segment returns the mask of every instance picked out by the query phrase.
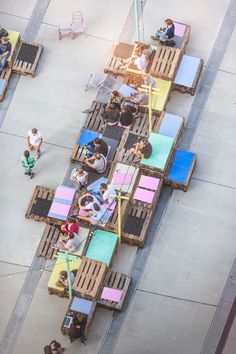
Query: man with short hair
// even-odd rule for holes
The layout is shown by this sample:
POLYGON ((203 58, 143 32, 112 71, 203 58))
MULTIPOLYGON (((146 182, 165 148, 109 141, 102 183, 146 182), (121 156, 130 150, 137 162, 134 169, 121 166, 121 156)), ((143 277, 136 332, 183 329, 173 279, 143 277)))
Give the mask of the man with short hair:
POLYGON ((11 49, 12 47, 8 37, 2 37, 0 40, 0 73, 4 69, 7 63, 7 60, 11 54, 11 49))
POLYGON ((104 173, 106 169, 107 165, 107 160, 105 156, 99 153, 96 153, 96 154, 89 158, 84 161, 85 165, 85 170, 88 170, 86 171, 91 172, 104 173))
POLYGON ((106 157, 108 153, 108 146, 106 142, 100 138, 95 138, 95 139, 89 142, 85 145, 88 152, 87 154, 90 155, 89 157, 96 153, 100 153, 104 155, 106 157))
POLYGON ((36 129, 38 128, 34 128, 29 131, 28 130, 27 137, 27 143, 30 150, 34 150, 35 148, 36 154, 36 159, 38 159, 40 157, 41 153, 40 148, 42 144, 43 140, 42 134, 36 129))

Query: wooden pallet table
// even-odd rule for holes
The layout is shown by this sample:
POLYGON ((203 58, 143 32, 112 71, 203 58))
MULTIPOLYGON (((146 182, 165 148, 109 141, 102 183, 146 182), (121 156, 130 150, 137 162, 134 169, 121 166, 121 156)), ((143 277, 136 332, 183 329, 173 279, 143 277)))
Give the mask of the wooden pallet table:
POLYGON ((152 76, 168 80, 173 80, 175 76, 181 57, 182 53, 180 49, 176 48, 173 48, 165 46, 160 46, 157 50, 153 59, 151 67, 149 72, 152 76))
POLYGON ((104 280, 100 295, 97 302, 99 306, 112 310, 121 311, 128 291, 131 281, 131 277, 121 273, 113 271, 112 269, 109 269, 104 280))
POLYGON ((43 45, 30 42, 22 41, 21 41, 16 57, 14 61, 13 66, 12 68, 14 72, 24 75, 29 75, 33 77, 35 76, 36 69, 41 55, 43 50, 43 45))
POLYGON ((115 76, 123 76, 125 75, 129 60, 132 56, 134 49, 135 46, 127 43, 120 42, 117 44, 112 46, 112 52, 108 59, 106 64, 104 70, 105 73, 109 73, 115 76))
POLYGON ((7 60, 9 68, 10 66, 11 68, 13 64, 18 50, 19 46, 21 42, 21 37, 19 32, 10 30, 7 30, 8 34, 9 40, 12 46, 11 53, 11 54, 7 60))
POLYGON ((87 298, 89 300, 97 300, 98 295, 100 290, 107 270, 107 266, 106 264, 86 257, 82 257, 81 264, 74 281, 72 288, 73 292, 77 295, 83 298, 87 298))
MULTIPOLYGON (((69 296, 66 287, 62 286, 58 286, 57 282, 59 281, 60 273, 61 271, 65 271, 67 270, 65 260, 61 259, 57 259, 48 282, 48 291, 50 295, 56 295, 63 298, 67 297, 68 298, 69 296)), ((79 257, 77 261, 69 261, 70 271, 77 271, 77 274, 81 263, 79 257)))
POLYGON ((3 69, 1 73, 0 74, 0 102, 3 101, 9 82, 12 71, 12 69, 7 67, 8 68, 3 69))
POLYGON ((140 247, 144 247, 145 242, 146 240, 149 227, 154 214, 154 209, 146 208, 141 206, 137 206, 130 203, 127 209, 126 214, 122 221, 122 241, 132 245, 140 247))
POLYGON ((93 102, 89 110, 84 126, 84 128, 88 130, 95 131, 98 133, 102 133, 104 129, 104 121, 101 116, 101 114, 104 110, 104 103, 93 101, 93 102))
MULTIPOLYGON (((36 253, 38 257, 44 257, 47 259, 53 259, 59 249, 52 248, 51 246, 57 243, 60 237, 64 235, 60 232, 60 226, 62 225, 54 224, 49 223, 51 224, 47 224, 44 231, 36 253)), ((86 252, 90 239, 89 233, 89 229, 84 228, 80 227, 79 233, 79 237, 83 239, 84 239, 79 248, 76 252, 73 252, 73 254, 79 257, 83 256, 86 252)), ((59 251, 63 252, 63 249, 59 251)))
POLYGON ((41 221, 48 222, 51 220, 48 216, 48 213, 52 203, 55 194, 55 190, 53 189, 37 185, 35 188, 34 192, 27 210, 24 217, 33 219, 36 221, 41 221))
POLYGON ((173 188, 177 188, 181 189, 185 192, 186 192, 189 186, 192 174, 196 164, 197 160, 197 155, 194 153, 190 151, 183 150, 177 149, 172 163, 170 169, 169 173, 165 179, 165 183, 173 188))
POLYGON ((136 181, 131 194, 130 201, 131 204, 146 208, 155 210, 158 202, 161 195, 163 183, 163 178, 161 178, 157 172, 148 169, 144 169, 140 168, 137 176, 136 181))
POLYGON ((86 320, 86 325, 84 335, 87 336, 88 329, 92 322, 95 314, 96 306, 96 302, 85 299, 79 298, 81 297, 74 296, 71 301, 65 316, 63 320, 61 328, 61 332, 64 336, 69 334, 70 326, 71 325, 76 314, 78 314, 78 313, 83 316, 86 320))
POLYGON ((196 91, 197 87, 201 74, 203 66, 203 60, 201 59, 185 55, 184 55, 182 59, 178 70, 173 84, 173 90, 176 90, 182 93, 189 93, 192 95, 194 95, 196 91))

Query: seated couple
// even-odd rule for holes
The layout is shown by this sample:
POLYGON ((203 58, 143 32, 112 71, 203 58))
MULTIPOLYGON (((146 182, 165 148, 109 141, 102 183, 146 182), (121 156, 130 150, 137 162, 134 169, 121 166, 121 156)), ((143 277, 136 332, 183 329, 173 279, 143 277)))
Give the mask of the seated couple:
POLYGON ((78 204, 80 211, 78 215, 79 219, 89 222, 93 225, 100 224, 106 224, 109 220, 110 214, 109 210, 109 206, 111 206, 114 201, 116 197, 116 192, 113 186, 103 183, 100 185, 100 189, 98 193, 94 193, 95 195, 87 193, 78 199, 78 204), (108 203, 108 208, 105 207, 104 203, 108 203))
POLYGON ((136 155, 137 159, 132 162, 141 162, 139 161, 143 158, 147 159, 151 156, 152 152, 152 146, 148 140, 143 138, 141 138, 137 143, 133 144, 134 147, 127 151, 130 154, 136 155))
MULTIPOLYGON (((104 124, 111 126, 115 125, 120 124, 125 127, 127 127, 133 124, 134 120, 133 110, 129 107, 124 105, 118 107, 117 103, 112 101, 113 102, 108 103, 105 108, 101 115, 104 121, 104 124)), ((118 94, 116 95, 120 95, 117 91, 113 91, 113 95, 118 94)))

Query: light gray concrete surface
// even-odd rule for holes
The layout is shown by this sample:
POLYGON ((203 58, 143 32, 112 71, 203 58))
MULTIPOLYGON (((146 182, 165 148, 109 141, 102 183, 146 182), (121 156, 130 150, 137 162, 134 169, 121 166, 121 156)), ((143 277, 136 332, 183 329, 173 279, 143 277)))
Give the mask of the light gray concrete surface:
POLYGON ((204 338, 214 312, 214 307, 184 301, 180 301, 172 298, 164 297, 146 292, 137 291, 133 300, 128 318, 125 322, 114 353, 119 354, 123 353, 128 354, 132 354, 136 353, 141 354, 184 354, 199 354, 199 349, 204 338))
POLYGON ((1 320, 0 321, 0 341, 1 341, 5 331, 6 326, 10 318, 16 302, 18 296, 20 292, 26 275, 29 268, 25 267, 16 265, 2 262, 0 262, 0 292, 1 296, 0 307, 1 320))
POLYGON ((235 354, 236 342, 236 335, 235 337, 236 329, 236 318, 235 318, 232 325, 228 338, 226 342, 225 347, 222 354, 235 354))
MULTIPOLYGON (((1 5, 0 12, 8 14, 13 17, 14 16, 13 20, 17 20, 17 18, 21 17, 26 18, 30 18, 31 15, 33 10, 36 3, 36 0, 23 0, 19 1, 11 0, 1 0, 1 5)), ((5 24, 5 21, 0 24, 5 24)))
POLYGON ((227 49, 224 56, 222 63, 220 67, 220 70, 223 70, 231 73, 236 74, 236 60, 235 62, 236 54, 236 27, 233 32, 227 49))

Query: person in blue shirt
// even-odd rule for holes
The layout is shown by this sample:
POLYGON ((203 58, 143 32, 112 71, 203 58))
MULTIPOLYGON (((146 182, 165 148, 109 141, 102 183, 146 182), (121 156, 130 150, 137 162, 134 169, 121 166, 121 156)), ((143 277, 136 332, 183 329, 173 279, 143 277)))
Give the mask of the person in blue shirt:
POLYGON ((12 47, 8 37, 2 37, 0 40, 0 72, 4 69, 7 63, 7 60, 11 54, 11 49, 12 47))
POLYGON ((150 37, 154 40, 158 40, 162 42, 166 42, 166 41, 171 39, 174 37, 175 27, 173 21, 170 19, 166 19, 165 22, 165 26, 164 28, 160 27, 158 31, 157 29, 156 36, 152 36, 150 37))

